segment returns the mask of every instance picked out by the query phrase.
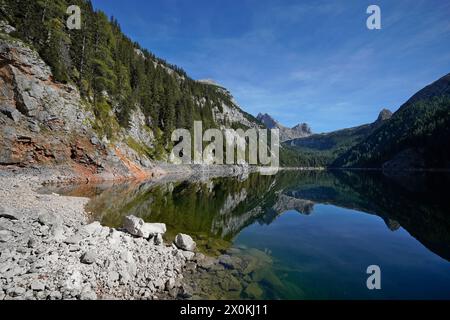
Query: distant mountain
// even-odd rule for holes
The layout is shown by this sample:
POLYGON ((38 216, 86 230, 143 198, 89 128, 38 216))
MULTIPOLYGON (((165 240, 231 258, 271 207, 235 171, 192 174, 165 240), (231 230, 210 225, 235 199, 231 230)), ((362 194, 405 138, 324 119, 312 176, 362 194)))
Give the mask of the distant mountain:
POLYGON ((280 141, 282 142, 293 139, 298 138, 310 136, 312 133, 311 129, 308 124, 304 123, 299 124, 291 128, 286 127, 281 124, 274 119, 269 115, 267 113, 263 114, 259 113, 257 119, 262 123, 269 129, 280 129, 280 141))
POLYGON ((352 147, 356 145, 385 123, 392 116, 392 112, 383 108, 375 122, 351 128, 339 130, 327 133, 317 134, 302 138, 293 139, 285 142, 284 146, 292 151, 291 153, 297 152, 298 156, 291 159, 291 165, 294 165, 295 159, 302 165, 315 166, 326 166, 331 164, 334 160, 352 147))
POLYGON ((447 75, 421 90, 412 97, 394 113, 390 119, 360 142, 338 157, 331 165, 337 167, 367 167, 382 168, 388 170, 394 170, 426 168, 450 168, 450 74, 447 75))

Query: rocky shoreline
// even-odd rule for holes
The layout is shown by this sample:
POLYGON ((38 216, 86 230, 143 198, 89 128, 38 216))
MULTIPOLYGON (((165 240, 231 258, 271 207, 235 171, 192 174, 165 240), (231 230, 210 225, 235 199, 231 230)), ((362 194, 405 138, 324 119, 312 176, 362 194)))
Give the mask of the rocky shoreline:
POLYGON ((178 235, 176 241, 178 247, 173 243, 163 243, 161 233, 165 232, 165 226, 158 226, 157 232, 138 218, 132 222, 124 225, 125 229, 120 230, 102 226, 97 222, 89 223, 84 207, 89 199, 60 196, 56 194, 44 195, 37 192, 43 183, 62 181, 62 177, 49 171, 29 168, 27 169, 0 169, 0 300, 15 299, 83 299, 128 299, 191 298, 190 288, 182 283, 184 269, 189 268, 207 258, 203 254, 194 252, 195 245, 188 235, 178 235), (140 228, 145 228, 146 232, 136 232, 140 228))

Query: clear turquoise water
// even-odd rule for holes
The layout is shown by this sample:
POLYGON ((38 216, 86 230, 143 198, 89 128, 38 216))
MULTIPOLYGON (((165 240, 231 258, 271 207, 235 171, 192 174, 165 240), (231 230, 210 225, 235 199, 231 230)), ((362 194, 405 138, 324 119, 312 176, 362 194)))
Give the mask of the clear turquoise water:
POLYGON ((270 286, 266 288, 268 298, 294 299, 298 298, 319 299, 450 299, 450 262, 431 252, 402 228, 394 232, 388 229, 383 220, 378 217, 356 211, 329 205, 317 205, 310 216, 300 215, 296 212, 288 211, 267 226, 256 223, 243 230, 237 237, 234 243, 237 247, 243 245, 270 252, 274 260, 273 268, 286 285, 277 292, 271 292, 270 286), (381 290, 368 290, 366 286, 367 275, 366 270, 369 265, 378 265, 381 269, 381 290), (296 292, 292 287, 304 292, 302 297, 295 297, 296 292))

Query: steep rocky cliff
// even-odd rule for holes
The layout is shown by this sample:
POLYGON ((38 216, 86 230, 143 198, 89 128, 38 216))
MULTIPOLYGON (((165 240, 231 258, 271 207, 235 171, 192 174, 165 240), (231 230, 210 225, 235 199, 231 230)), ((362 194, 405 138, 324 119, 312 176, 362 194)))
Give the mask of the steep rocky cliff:
MULTIPOLYGON (((46 65, 35 51, 20 41, 3 34, 0 41, 0 165, 17 165, 21 166, 40 165, 63 165, 73 170, 76 175, 90 179, 101 178, 105 179, 122 177, 143 176, 151 174, 152 163, 121 141, 112 142, 97 133, 93 127, 94 115, 88 103, 82 100, 76 87, 68 84, 61 84, 54 81, 50 68, 46 65)), ((144 132, 139 114, 135 113, 132 128, 128 135, 151 146, 152 135, 144 132)), ((126 140, 124 133, 121 137, 126 140)))

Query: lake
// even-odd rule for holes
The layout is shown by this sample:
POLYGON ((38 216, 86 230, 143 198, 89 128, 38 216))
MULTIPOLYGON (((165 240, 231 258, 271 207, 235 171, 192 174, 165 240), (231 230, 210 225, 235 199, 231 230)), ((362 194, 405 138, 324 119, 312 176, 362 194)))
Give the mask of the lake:
POLYGON ((262 176, 256 173, 236 178, 209 178, 183 179, 167 177, 159 181, 113 185, 88 185, 58 189, 61 194, 91 197, 87 208, 93 219, 111 227, 120 227, 124 216, 136 215, 148 222, 164 222, 167 226, 166 241, 172 241, 178 232, 190 234, 196 241, 201 252, 222 259, 224 267, 190 273, 184 279, 193 287, 196 299, 450 299, 450 175, 441 173, 418 173, 407 175, 387 176, 379 172, 333 171, 282 171, 275 176, 262 176), (381 290, 369 290, 366 285, 367 266, 378 265, 381 271, 381 290))

